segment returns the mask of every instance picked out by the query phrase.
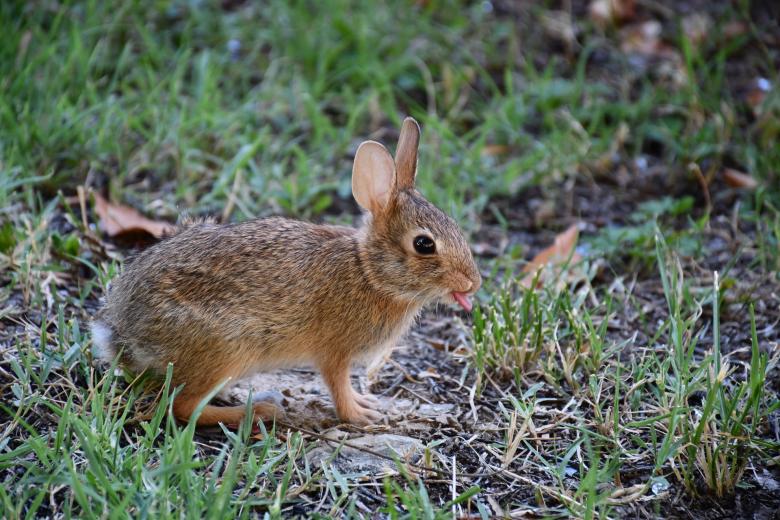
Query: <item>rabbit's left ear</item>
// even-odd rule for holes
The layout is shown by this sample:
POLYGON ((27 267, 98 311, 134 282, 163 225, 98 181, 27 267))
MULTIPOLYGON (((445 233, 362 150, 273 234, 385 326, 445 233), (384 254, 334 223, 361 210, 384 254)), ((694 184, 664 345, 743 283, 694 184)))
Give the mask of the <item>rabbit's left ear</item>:
POLYGON ((407 117, 404 121, 401 128, 398 144, 396 151, 395 162, 398 189, 409 189, 414 188, 417 169, 418 157, 418 149, 420 137, 420 128, 415 119, 411 117, 407 117))

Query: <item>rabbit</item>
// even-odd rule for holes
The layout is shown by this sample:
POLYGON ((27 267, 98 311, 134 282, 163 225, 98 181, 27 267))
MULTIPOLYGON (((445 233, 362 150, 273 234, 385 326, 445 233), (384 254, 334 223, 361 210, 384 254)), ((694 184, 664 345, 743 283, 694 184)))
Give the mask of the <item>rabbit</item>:
MULTIPOLYGON (((409 328, 424 305, 439 301, 455 304, 471 311, 471 296, 481 287, 481 276, 468 245, 456 222, 428 201, 415 188, 420 127, 412 117, 404 119, 394 160, 383 144, 365 140, 357 150, 352 169, 352 193, 365 215, 359 228, 318 224, 276 217, 222 225, 207 221, 191 224, 139 254, 110 285, 105 304, 92 322, 93 345, 97 356, 110 361, 118 355, 120 364, 132 371, 164 375, 168 364, 173 363, 172 385, 181 387, 171 407, 176 420, 188 422, 199 403, 217 387, 262 371, 312 364, 319 370, 331 394, 339 419, 361 426, 382 420, 373 397, 357 393, 350 381, 351 364, 388 351, 409 328)), ((238 424, 244 418, 245 406, 206 405, 195 425, 238 424)), ((272 403, 255 402, 253 420, 271 421, 283 411, 272 403)))

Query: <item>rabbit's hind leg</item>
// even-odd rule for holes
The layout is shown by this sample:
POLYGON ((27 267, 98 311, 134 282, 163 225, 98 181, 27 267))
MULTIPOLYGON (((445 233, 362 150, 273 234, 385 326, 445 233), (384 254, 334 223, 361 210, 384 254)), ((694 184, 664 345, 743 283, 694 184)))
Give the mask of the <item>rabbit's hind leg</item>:
MULTIPOLYGON (((174 370, 174 383, 184 383, 182 390, 174 399, 173 406, 173 414, 179 421, 190 422, 193 414, 201 402, 217 387, 222 384, 223 389, 228 387, 244 374, 247 360, 240 358, 231 359, 223 358, 219 364, 212 363, 210 371, 204 371, 202 367, 181 363, 174 370)), ((246 405, 226 406, 217 406, 208 404, 202 410, 196 421, 197 426, 215 425, 221 423, 231 426, 239 426, 245 415, 246 405)), ((260 420, 269 421, 281 414, 281 409, 269 402, 253 402, 254 421, 260 420)))
MULTIPOLYGON (((215 425, 221 423, 234 427, 240 424, 245 417, 246 405, 224 406, 206 405, 202 410, 196 421, 197 426, 215 425)), ((202 400, 209 393, 207 392, 200 395, 183 393, 175 397, 173 405, 173 414, 180 421, 189 422, 196 409, 202 400)), ((255 402, 252 406, 254 414, 254 421, 270 421, 281 414, 281 410, 273 404, 268 402, 255 402)))

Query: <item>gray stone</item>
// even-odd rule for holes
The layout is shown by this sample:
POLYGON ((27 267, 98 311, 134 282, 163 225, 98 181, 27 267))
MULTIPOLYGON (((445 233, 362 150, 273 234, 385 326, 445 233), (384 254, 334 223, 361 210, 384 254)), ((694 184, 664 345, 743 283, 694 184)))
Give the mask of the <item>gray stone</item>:
MULTIPOLYGON (((424 444, 417 439, 400 435, 384 433, 373 435, 364 435, 345 440, 350 446, 342 445, 339 450, 339 444, 320 442, 321 445, 307 454, 308 463, 314 467, 319 467, 324 464, 333 465, 342 473, 349 474, 386 475, 398 474, 398 470, 395 462, 357 448, 363 448, 388 457, 396 457, 402 462, 418 462, 424 450, 424 444)), ((328 436, 338 440, 344 432, 334 431, 328 436)))
POLYGON ((418 409, 418 415, 426 417, 434 417, 450 413, 454 410, 455 406, 454 404, 445 403, 439 404, 429 404, 425 403, 420 405, 418 409))

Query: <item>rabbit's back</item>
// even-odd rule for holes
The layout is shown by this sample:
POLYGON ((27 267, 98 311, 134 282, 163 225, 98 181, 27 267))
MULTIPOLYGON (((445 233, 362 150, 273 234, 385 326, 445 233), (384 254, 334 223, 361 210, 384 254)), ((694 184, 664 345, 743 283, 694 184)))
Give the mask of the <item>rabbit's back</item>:
POLYGON ((114 350, 123 349, 125 361, 137 368, 150 368, 162 371, 167 363, 201 356, 216 357, 251 348, 246 357, 256 359, 265 348, 281 364, 298 361, 279 356, 281 349, 294 357, 310 358, 310 353, 284 347, 319 325, 343 311, 345 287, 352 296, 351 301, 359 300, 362 292, 357 245, 352 228, 320 225, 277 218, 270 218, 223 226, 212 224, 195 225, 156 245, 135 258, 115 282, 107 298, 107 305, 100 318, 111 330, 114 350))

